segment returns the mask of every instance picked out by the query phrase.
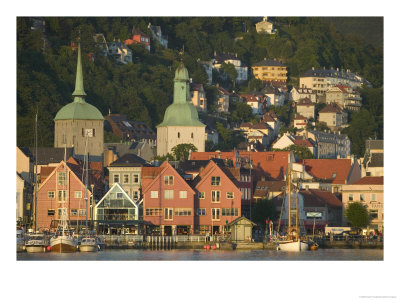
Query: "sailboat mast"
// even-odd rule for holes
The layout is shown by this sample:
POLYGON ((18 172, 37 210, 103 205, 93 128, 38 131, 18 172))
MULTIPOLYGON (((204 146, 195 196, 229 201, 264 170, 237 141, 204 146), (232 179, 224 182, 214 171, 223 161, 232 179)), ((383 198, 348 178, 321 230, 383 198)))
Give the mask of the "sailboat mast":
POLYGON ((288 230, 290 230, 291 224, 291 171, 289 166, 288 173, 288 230))
POLYGON ((88 218, 88 192, 87 194, 88 186, 88 139, 89 135, 87 131, 86 133, 86 137, 85 158, 85 196, 86 216, 86 220, 85 224, 86 228, 86 231, 88 231, 88 223, 87 225, 88 218))
POLYGON ((38 187, 37 178, 37 165, 38 167, 37 161, 38 149, 37 151, 38 136, 38 132, 37 128, 38 124, 38 111, 36 112, 35 121, 35 166, 34 170, 35 174, 34 175, 35 185, 34 190, 35 188, 34 201, 34 207, 33 205, 34 213, 34 230, 36 233, 37 227, 37 191, 38 187))

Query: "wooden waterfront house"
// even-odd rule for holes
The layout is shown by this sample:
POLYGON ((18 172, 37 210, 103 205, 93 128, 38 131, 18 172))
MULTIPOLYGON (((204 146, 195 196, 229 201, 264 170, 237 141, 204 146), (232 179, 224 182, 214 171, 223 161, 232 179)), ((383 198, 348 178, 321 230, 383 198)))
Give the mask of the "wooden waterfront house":
POLYGON ((232 241, 241 242, 250 241, 248 242, 252 241, 252 228, 257 225, 253 222, 244 217, 239 217, 234 220, 228 224, 231 234, 232 241))

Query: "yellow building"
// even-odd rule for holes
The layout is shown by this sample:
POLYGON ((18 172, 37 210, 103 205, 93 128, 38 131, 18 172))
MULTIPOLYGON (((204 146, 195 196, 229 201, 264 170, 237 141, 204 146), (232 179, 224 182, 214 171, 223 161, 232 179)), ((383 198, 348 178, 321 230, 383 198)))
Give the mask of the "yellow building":
POLYGON ((255 78, 264 81, 275 81, 279 82, 286 83, 287 79, 287 67, 278 61, 274 60, 268 60, 264 59, 264 60, 254 64, 252 67, 253 74, 255 78))

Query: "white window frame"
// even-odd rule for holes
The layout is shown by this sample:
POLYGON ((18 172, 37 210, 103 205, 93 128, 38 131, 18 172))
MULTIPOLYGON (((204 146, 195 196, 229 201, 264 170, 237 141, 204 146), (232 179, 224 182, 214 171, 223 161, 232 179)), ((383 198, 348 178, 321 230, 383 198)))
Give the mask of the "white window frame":
POLYGON ((211 186, 221 186, 221 177, 219 176, 212 176, 211 179, 211 186), (219 184, 216 184, 217 183, 219 184))
POLYGON ((55 197, 55 191, 48 191, 48 198, 50 199, 54 199, 55 197))
POLYGON ((151 191, 150 194, 150 198, 155 199, 159 198, 158 197, 158 191, 151 191))
POLYGON ((130 179, 129 176, 130 178, 129 174, 123 174, 122 178, 123 176, 122 180, 123 178, 123 183, 125 184, 129 184, 130 183, 129 180, 130 179), (125 180, 125 179, 127 179, 126 183, 125 180))
POLYGON ((74 191, 74 198, 78 199, 82 198, 82 191, 74 191))
POLYGON ((216 191, 211 191, 211 202, 214 203, 220 203, 221 201, 221 192, 218 190, 214 190, 216 191), (214 199, 217 199, 216 195, 217 196, 218 194, 218 201, 214 201, 214 199))
POLYGON ((164 185, 173 185, 174 183, 174 176, 170 175, 166 176, 164 176, 164 185))
POLYGON ((179 191, 179 198, 182 199, 186 199, 187 197, 187 191, 179 191))
POLYGON ((198 195, 199 199, 205 199, 205 192, 198 192, 198 195))
POLYGON ((120 174, 113 174, 113 183, 119 183, 120 181, 120 174), (117 179, 117 180, 114 179, 118 178, 117 179))
POLYGON ((174 199, 174 190, 164 190, 164 199, 170 200, 174 199))
POLYGON ((226 198, 229 199, 234 199, 234 192, 226 192, 226 198), (231 197, 229 197, 229 194, 231 194, 231 197))
POLYGON ((213 221, 218 220, 220 220, 221 216, 221 212, 220 208, 212 208, 211 211, 211 217, 213 221), (218 214, 216 213, 217 211, 218 213, 218 214), (218 215, 218 219, 217 217, 218 215))
POLYGON ((139 174, 133 174, 133 179, 132 177, 133 183, 139 183, 139 174))
POLYGON ((174 214, 173 208, 164 208, 164 220, 172 221, 173 219, 173 214, 174 216, 173 212, 174 214))

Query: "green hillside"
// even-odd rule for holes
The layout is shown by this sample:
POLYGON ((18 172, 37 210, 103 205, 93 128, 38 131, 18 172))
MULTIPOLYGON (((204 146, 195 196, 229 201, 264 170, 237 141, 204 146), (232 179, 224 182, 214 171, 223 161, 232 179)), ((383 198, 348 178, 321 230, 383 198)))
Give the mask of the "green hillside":
MULTIPOLYGON (((289 86, 297 84, 299 76, 312 67, 343 68, 358 72, 377 88, 383 86, 383 55, 381 47, 366 44, 360 35, 346 36, 336 29, 333 22, 328 23, 320 18, 272 18, 279 33, 271 36, 256 33, 255 26, 257 19, 246 17, 164 17, 134 18, 78 17, 74 18, 54 17, 45 19, 45 31, 31 29, 33 21, 29 18, 17 18, 17 146, 33 146, 34 113, 39 110, 39 146, 53 146, 54 116, 60 108, 71 101, 75 83, 76 51, 71 48, 71 42, 76 42, 80 36, 82 48, 84 84, 88 102, 94 105, 105 115, 109 112, 126 114, 130 119, 144 122, 153 127, 161 122, 166 108, 172 101, 174 72, 180 60, 184 62, 194 82, 204 84, 211 107, 213 103, 214 90, 206 85, 207 75, 198 60, 210 60, 215 53, 234 53, 248 66, 265 58, 282 60, 288 67, 289 86), (118 39, 122 41, 129 38, 133 26, 150 35, 147 27, 148 23, 161 26, 162 33, 168 36, 168 49, 162 48, 153 41, 150 53, 139 45, 130 46, 133 53, 133 63, 125 65, 119 64, 109 57, 102 56, 93 39, 94 34, 102 32, 108 42, 118 39), (89 53, 94 54, 95 59, 90 61, 87 57, 89 53)), ((250 83, 234 87, 238 91, 247 91, 255 85, 254 80, 250 78, 250 83)), ((216 80, 228 89, 232 88, 232 82, 216 80)), ((383 128, 376 129, 378 137, 383 135, 383 128)))

